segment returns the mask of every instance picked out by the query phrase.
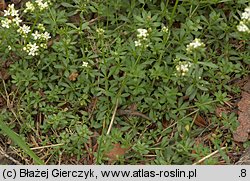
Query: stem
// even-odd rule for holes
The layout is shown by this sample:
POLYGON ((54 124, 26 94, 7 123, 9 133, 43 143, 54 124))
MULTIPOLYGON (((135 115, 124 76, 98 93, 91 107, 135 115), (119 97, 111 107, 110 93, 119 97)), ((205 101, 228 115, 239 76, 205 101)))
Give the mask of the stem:
POLYGON ((179 0, 176 0, 175 3, 174 8, 172 12, 170 22, 169 27, 171 27, 173 22, 173 18, 175 14, 178 4, 179 0))
MULTIPOLYGON (((184 108, 177 109, 179 110, 177 111, 184 110, 193 108, 197 108, 197 106, 193 105, 195 106, 191 106, 184 108)), ((205 105, 213 103, 218 102, 217 100, 215 100, 201 104, 204 105, 205 105)))

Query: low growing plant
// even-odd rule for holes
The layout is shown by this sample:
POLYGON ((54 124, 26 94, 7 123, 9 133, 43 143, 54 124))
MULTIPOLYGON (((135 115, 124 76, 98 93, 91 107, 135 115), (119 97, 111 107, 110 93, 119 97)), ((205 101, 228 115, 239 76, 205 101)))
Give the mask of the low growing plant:
MULTIPOLYGON (((9 5, 1 17, 0 61, 8 70, 9 77, 1 80, 7 89, 1 88, 1 94, 4 99, 12 102, 13 107, 1 107, 1 115, 8 117, 6 123, 12 128, 32 147, 45 147, 46 153, 43 159, 47 164, 102 164, 106 163, 119 164, 192 164, 215 150, 220 151, 220 159, 211 157, 203 163, 207 164, 230 163, 227 152, 235 149, 232 134, 237 126, 236 114, 223 114, 221 117, 215 114, 216 107, 224 105, 241 92, 228 82, 235 78, 241 78, 249 73, 249 5, 247 1, 182 1, 134 0, 128 1, 118 0, 114 1, 64 0, 52 1, 27 1, 18 11, 13 4, 9 5), (198 124, 197 118, 206 122, 204 127, 198 124), (111 157, 109 153, 117 153, 117 158, 111 157), (225 150, 219 150, 221 146, 228 148, 225 150)), ((23 156, 23 162, 28 164, 27 159, 23 156)), ((42 153, 37 152, 38 156, 42 157, 42 153)))

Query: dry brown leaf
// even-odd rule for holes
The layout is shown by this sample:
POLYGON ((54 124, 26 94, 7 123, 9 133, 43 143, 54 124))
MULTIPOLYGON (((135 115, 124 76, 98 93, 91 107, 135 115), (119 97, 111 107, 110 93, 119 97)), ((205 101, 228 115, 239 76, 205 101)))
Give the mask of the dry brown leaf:
POLYGON ((0 69, 0 79, 7 80, 11 77, 10 76, 7 71, 6 69, 0 69))
POLYGON ((195 124, 200 127, 206 127, 208 124, 204 118, 202 116, 198 115, 194 121, 195 124))
POLYGON ((69 17, 71 23, 73 23, 79 26, 81 22, 81 20, 80 13, 78 13, 69 17))
POLYGON ((114 144, 113 143, 113 147, 108 153, 104 154, 109 158, 110 161, 114 161, 118 159, 118 157, 119 157, 125 154, 128 149, 129 148, 122 148, 120 144, 118 143, 114 144))
POLYGON ((128 106, 129 111, 130 110, 133 111, 137 111, 137 105, 138 104, 134 103, 128 106))
POLYGON ((55 43, 53 42, 58 42, 60 39, 60 35, 56 35, 56 36, 52 38, 48 41, 47 46, 50 47, 55 43))
POLYGON ((11 3, 17 4, 21 2, 23 0, 11 0, 11 3))
POLYGON ((6 9, 6 5, 7 6, 5 2, 5 0, 0 0, 0 10, 2 10, 6 9))
POLYGON ((163 118, 162 121, 162 125, 164 129, 168 127, 169 126, 169 122, 165 119, 167 118, 163 118))
POLYGON ((80 75, 76 72, 75 72, 71 73, 71 75, 69 76, 69 80, 72 81, 76 81, 76 78, 80 75))
POLYGON ((248 136, 250 132, 250 93, 243 91, 242 94, 242 98, 240 102, 238 104, 239 111, 239 115, 238 120, 240 124, 235 133, 234 134, 234 140, 238 142, 244 142, 248 140, 248 136))

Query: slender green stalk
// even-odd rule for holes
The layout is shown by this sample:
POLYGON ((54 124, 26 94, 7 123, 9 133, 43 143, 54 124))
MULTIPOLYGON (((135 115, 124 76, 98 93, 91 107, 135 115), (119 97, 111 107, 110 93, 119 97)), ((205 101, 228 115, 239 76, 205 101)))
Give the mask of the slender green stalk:
POLYGON ((170 21, 169 26, 170 28, 172 25, 174 16, 178 5, 179 0, 176 0, 175 3, 174 7, 172 12, 170 21))

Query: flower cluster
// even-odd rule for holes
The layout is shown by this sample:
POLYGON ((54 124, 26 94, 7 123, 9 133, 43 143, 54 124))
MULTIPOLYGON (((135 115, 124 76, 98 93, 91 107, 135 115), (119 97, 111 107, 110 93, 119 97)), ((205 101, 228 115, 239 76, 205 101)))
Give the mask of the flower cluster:
POLYGON ((196 38, 191 42, 191 43, 187 45, 186 50, 186 51, 190 53, 194 51, 195 50, 199 49, 204 48, 205 44, 203 42, 202 43, 200 39, 196 38))
POLYGON ((146 39, 148 35, 148 31, 145 29, 137 29, 138 35, 137 33, 137 38, 141 40, 146 40, 146 39))
POLYGON ((147 38, 149 34, 148 35, 148 30, 144 29, 137 29, 138 34, 137 35, 137 40, 134 42, 136 47, 144 45, 147 47, 148 46, 146 42, 147 42, 148 39, 147 38))
POLYGON ((4 17, 6 17, 2 20, 1 21, 2 27, 6 28, 10 28, 13 25, 19 26, 19 25, 22 21, 19 16, 18 12, 19 11, 14 8, 14 4, 10 4, 12 5, 9 5, 7 10, 4 10, 4 17))
POLYGON ((237 27, 238 31, 248 33, 250 33, 249 24, 250 26, 250 6, 244 9, 246 10, 242 13, 241 20, 238 26, 237 27))
POLYGON ((32 44, 31 42, 27 44, 23 49, 23 50, 27 52, 29 56, 30 55, 33 56, 38 55, 39 48, 40 47, 36 45, 38 44, 34 43, 32 44))
POLYGON ((168 29, 169 31, 168 27, 164 26, 163 26, 161 30, 163 33, 168 33, 168 29))
POLYGON ((101 28, 97 28, 96 31, 97 32, 99 36, 103 36, 105 31, 101 28))
POLYGON ((177 65, 176 64, 176 69, 178 73, 182 76, 185 76, 189 70, 192 65, 192 63, 187 61, 179 61, 177 65))
POLYGON ((38 30, 45 31, 45 28, 43 24, 39 23, 37 26, 37 28, 38 30))
POLYGON ((49 33, 48 32, 40 33, 36 30, 35 33, 32 33, 33 39, 36 40, 41 40, 48 41, 51 37, 49 33))
MULTIPOLYGON (((4 11, 4 18, 1 22, 1 26, 8 29, 11 27, 15 30, 16 30, 19 35, 23 38, 23 42, 27 42, 25 46, 24 44, 23 50, 29 54, 27 55, 33 56, 38 55, 39 51, 39 48, 47 48, 47 42, 51 37, 49 33, 45 31, 45 26, 44 28, 43 24, 37 24, 39 25, 33 27, 33 29, 29 26, 23 23, 22 22, 22 25, 19 24, 23 21, 19 18, 18 10, 15 10, 14 5, 15 4, 12 4, 8 6, 7 10, 4 11)), ((37 5, 41 4, 44 1, 40 0, 36 0, 37 5)), ((33 7, 31 6, 30 5, 30 1, 26 2, 26 7, 33 7)), ((43 7, 47 6, 47 3, 44 4, 43 7)), ((11 48, 8 49, 11 50, 11 48)))
POLYGON ((27 12, 34 12, 37 8, 41 11, 49 7, 49 3, 47 1, 43 0, 36 0, 33 2, 29 2, 31 1, 26 2, 25 7, 26 5, 25 11, 24 9, 25 14, 27 12))
POLYGON ((242 13, 242 17, 241 17, 243 20, 250 21, 250 6, 244 9, 246 10, 242 13))
POLYGON ((31 30, 30 31, 30 26, 28 26, 24 24, 22 27, 21 25, 17 31, 19 33, 24 37, 26 38, 27 36, 27 34, 29 34, 31 30))
POLYGON ((19 16, 18 12, 19 11, 14 8, 14 4, 10 4, 12 5, 9 5, 7 10, 4 10, 4 16, 7 16, 16 17, 14 16, 18 17, 19 16))

